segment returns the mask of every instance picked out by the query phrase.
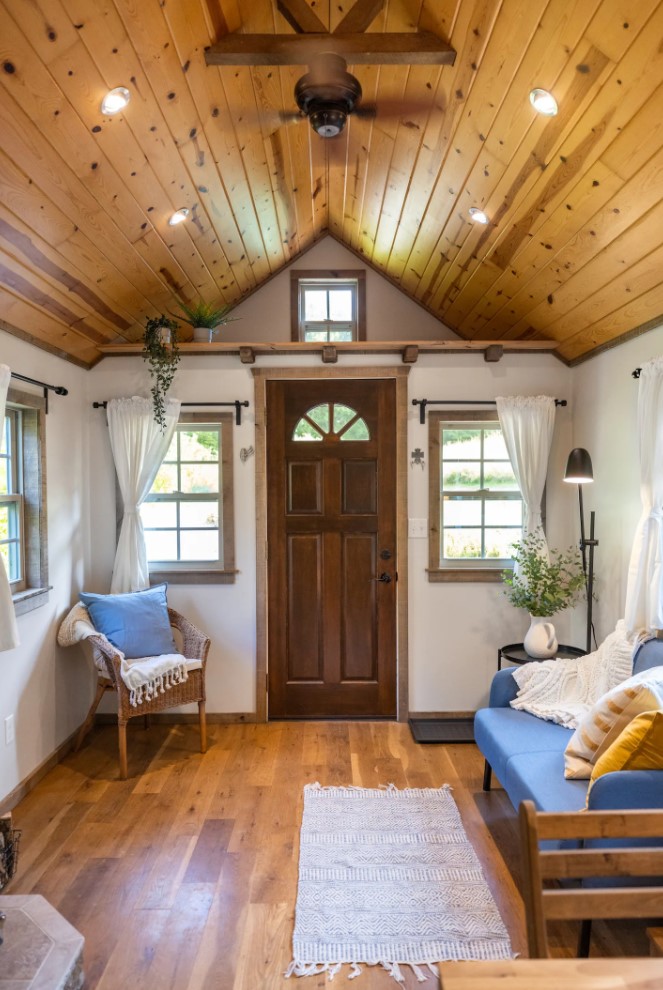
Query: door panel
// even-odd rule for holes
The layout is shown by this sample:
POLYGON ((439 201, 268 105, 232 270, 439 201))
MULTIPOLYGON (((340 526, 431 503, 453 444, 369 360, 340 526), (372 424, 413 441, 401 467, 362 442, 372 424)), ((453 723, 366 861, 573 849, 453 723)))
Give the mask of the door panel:
POLYGON ((288 613, 288 636, 287 643, 288 677, 290 681, 322 680, 323 672, 321 642, 322 623, 321 606, 322 547, 320 537, 312 534, 288 537, 288 573, 289 585, 287 591, 288 613))
POLYGON ((396 715, 395 383, 388 380, 271 381, 267 387, 268 552, 268 656, 269 716, 275 718, 391 717, 396 715), (389 560, 378 557, 387 548, 389 560))
POLYGON ((375 639, 377 581, 373 581, 376 573, 376 540, 374 534, 366 535, 351 534, 343 536, 343 638, 342 645, 343 653, 341 677, 343 682, 352 681, 377 681, 375 639))

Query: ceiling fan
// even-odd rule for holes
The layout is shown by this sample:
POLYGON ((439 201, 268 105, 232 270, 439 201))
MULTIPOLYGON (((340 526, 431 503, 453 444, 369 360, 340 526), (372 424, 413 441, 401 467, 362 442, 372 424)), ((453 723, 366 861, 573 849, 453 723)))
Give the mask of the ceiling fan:
POLYGON ((337 54, 329 52, 321 54, 311 62, 308 73, 301 77, 295 85, 294 96, 300 112, 294 116, 308 118, 314 131, 322 138, 332 138, 338 136, 344 129, 348 116, 352 114, 359 117, 375 117, 378 107, 370 104, 361 104, 362 88, 357 78, 348 72, 345 59, 337 54))
POLYGON ((277 112, 277 124, 290 123, 308 119, 313 130, 321 137, 327 139, 338 137, 343 131, 350 116, 362 119, 372 119, 378 116, 382 119, 402 119, 413 113, 430 110, 430 100, 418 102, 410 100, 382 100, 377 103, 362 102, 362 89, 359 80, 348 71, 345 59, 337 53, 325 52, 311 58, 308 72, 297 81, 294 90, 294 98, 299 110, 277 112))

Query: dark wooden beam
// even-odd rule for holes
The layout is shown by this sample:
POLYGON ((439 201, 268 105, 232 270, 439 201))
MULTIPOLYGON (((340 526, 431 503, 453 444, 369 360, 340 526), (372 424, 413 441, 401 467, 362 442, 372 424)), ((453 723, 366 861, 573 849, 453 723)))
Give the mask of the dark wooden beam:
POLYGON ((205 56, 207 65, 308 65, 312 57, 321 52, 334 52, 344 57, 349 64, 453 64, 456 56, 455 49, 429 31, 408 33, 329 34, 325 33, 292 35, 248 34, 230 34, 223 37, 206 51, 205 56))
POLYGON ((384 7, 385 0, 357 0, 346 14, 336 28, 334 33, 348 33, 363 32, 367 29, 384 7))
POLYGON ((277 8, 296 33, 325 33, 326 28, 312 8, 303 0, 277 0, 277 8))

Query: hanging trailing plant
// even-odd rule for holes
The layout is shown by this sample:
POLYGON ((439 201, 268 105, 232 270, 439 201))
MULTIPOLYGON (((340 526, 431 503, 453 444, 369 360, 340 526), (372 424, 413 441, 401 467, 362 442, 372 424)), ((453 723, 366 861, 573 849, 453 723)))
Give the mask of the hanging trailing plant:
POLYGON ((148 362, 149 371, 153 381, 151 392, 153 402, 154 418, 161 430, 165 431, 165 400, 174 378, 180 358, 178 343, 178 324, 161 313, 159 317, 148 319, 143 340, 143 359, 148 362))

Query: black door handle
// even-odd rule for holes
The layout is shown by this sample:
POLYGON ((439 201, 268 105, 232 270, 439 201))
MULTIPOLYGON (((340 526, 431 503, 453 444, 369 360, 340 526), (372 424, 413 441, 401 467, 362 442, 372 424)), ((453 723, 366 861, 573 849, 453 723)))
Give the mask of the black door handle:
POLYGON ((374 581, 387 584, 391 583, 392 579, 391 575, 387 572, 383 571, 379 576, 372 579, 374 581))

